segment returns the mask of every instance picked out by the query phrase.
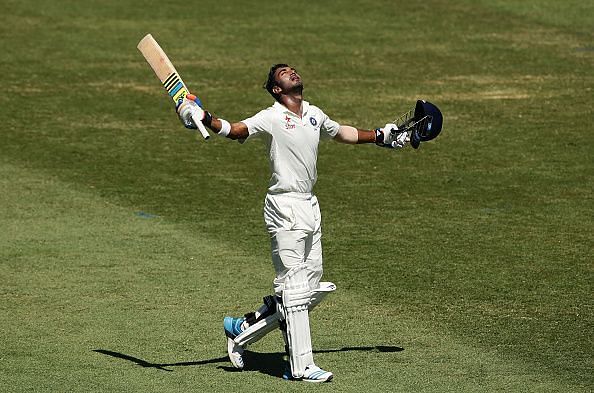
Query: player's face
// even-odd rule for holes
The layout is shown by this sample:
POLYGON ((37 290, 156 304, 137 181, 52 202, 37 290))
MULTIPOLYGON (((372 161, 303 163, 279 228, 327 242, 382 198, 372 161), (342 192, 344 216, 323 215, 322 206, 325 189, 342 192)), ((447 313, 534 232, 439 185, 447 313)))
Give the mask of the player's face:
POLYGON ((284 91, 290 91, 297 87, 303 87, 303 83, 300 76, 293 67, 281 67, 275 71, 275 79, 279 87, 284 91))

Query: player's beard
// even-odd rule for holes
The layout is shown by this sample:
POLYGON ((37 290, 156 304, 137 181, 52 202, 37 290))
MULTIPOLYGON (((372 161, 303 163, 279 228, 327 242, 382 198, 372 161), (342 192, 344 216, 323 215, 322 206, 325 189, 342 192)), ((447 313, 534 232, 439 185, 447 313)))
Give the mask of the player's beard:
POLYGON ((303 87, 303 82, 300 80, 292 86, 289 91, 290 93, 295 94, 301 95, 303 91, 304 85, 303 87))

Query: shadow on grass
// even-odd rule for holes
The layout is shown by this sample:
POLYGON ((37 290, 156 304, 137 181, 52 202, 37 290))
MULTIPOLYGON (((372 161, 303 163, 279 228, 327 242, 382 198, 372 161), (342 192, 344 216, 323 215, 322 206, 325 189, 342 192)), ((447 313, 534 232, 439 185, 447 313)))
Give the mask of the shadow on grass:
MULTIPOLYGON (((246 350, 244 353, 245 367, 243 371, 256 371, 265 374, 276 377, 281 378, 285 362, 285 352, 267 353, 262 353, 246 350)), ((94 352, 132 362, 142 367, 153 368, 164 371, 172 372, 172 367, 189 366, 198 366, 219 363, 230 363, 227 356, 203 360, 172 363, 154 363, 129 355, 113 351, 101 349, 95 349, 94 352)), ((328 353, 358 351, 373 352, 399 352, 404 350, 403 348, 394 346, 364 346, 360 347, 345 347, 338 349, 314 350, 313 353, 328 353)), ((218 368, 228 372, 238 372, 242 371, 231 366, 218 366, 218 368)))

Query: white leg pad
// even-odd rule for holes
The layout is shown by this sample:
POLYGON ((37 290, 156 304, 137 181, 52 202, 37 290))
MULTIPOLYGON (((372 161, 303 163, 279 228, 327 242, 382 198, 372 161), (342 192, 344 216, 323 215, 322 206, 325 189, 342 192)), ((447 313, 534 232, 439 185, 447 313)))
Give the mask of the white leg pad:
POLYGON ((311 300, 309 307, 309 311, 312 311, 327 295, 327 294, 336 290, 336 285, 331 282, 320 282, 318 288, 312 291, 312 295, 311 300))
MULTIPOLYGON (((281 313, 277 311, 275 314, 269 316, 250 326, 234 339, 235 343, 241 347, 245 347, 258 341, 267 334, 279 327, 279 321, 281 317, 281 313)), ((327 294, 336 290, 336 285, 330 282, 320 282, 319 287, 312 291, 311 301, 309 307, 309 311, 311 311, 324 299, 327 294)))
POLYGON ((281 314, 277 311, 276 313, 265 318, 250 326, 240 334, 234 338, 235 343, 243 347, 254 343, 262 338, 267 334, 275 329, 279 327, 279 320, 281 314))
POLYGON ((289 350, 289 356, 293 378, 302 378, 304 374, 306 367, 314 364, 313 357, 309 319, 309 307, 312 293, 310 290, 305 265, 301 265, 290 270, 285 279, 285 286, 282 295, 283 302, 280 308, 287 326, 287 335, 289 350))

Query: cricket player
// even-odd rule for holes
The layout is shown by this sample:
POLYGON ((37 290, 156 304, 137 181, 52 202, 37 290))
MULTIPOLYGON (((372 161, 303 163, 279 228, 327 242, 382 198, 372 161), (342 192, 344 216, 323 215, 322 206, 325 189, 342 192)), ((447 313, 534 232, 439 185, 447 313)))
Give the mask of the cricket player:
POLYGON ((315 365, 313 357, 309 323, 309 312, 330 292, 336 290, 334 284, 321 281, 322 271, 321 216, 318 200, 312 192, 317 179, 317 159, 320 137, 325 134, 339 142, 349 144, 375 143, 379 146, 391 148, 403 148, 409 141, 408 133, 399 131, 397 125, 389 124, 376 130, 363 130, 340 124, 328 117, 322 110, 303 99, 303 81, 295 69, 287 64, 276 64, 271 67, 264 87, 275 100, 273 105, 240 122, 232 123, 203 110, 199 99, 189 96, 177 111, 186 128, 196 128, 191 115, 197 115, 204 125, 220 136, 243 142, 259 137, 264 138, 268 147, 271 172, 270 182, 264 205, 264 219, 271 241, 272 260, 276 274, 273 284, 274 294, 264 297, 264 304, 257 310, 239 318, 225 317, 223 325, 227 337, 229 359, 236 368, 242 369, 244 365, 242 355, 245 348, 279 326, 284 336, 290 367, 285 371, 284 378, 313 382, 325 382, 333 379, 333 374, 315 365))

